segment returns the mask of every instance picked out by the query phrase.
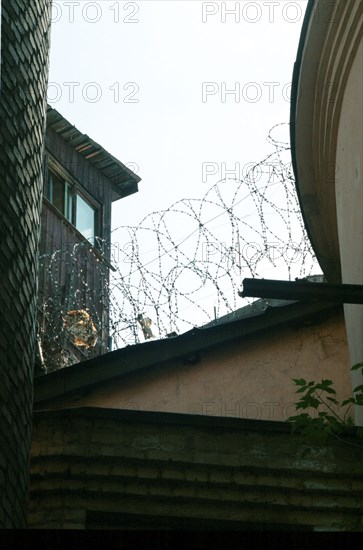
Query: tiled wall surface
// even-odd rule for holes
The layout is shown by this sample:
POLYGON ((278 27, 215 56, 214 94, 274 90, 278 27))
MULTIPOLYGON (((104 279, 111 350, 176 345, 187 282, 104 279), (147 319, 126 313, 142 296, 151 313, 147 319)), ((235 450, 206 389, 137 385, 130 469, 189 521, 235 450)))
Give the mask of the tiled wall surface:
POLYGON ((50 0, 3 0, 2 5, 0 127, 0 187, 1 191, 0 210, 0 392, 0 527, 12 528, 25 526, 28 488, 28 476, 32 420, 32 388, 34 355, 37 272, 37 255, 41 190, 41 173, 48 71, 50 8, 50 0))

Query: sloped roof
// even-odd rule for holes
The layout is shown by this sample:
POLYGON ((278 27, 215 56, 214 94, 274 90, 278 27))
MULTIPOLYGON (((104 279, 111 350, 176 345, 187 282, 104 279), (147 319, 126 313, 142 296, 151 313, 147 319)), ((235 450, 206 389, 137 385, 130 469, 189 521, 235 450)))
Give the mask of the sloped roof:
POLYGON ((138 191, 138 183, 142 179, 133 172, 96 142, 87 135, 81 132, 67 120, 55 109, 48 105, 47 108, 47 128, 50 128, 58 134, 80 154, 112 182, 114 191, 112 199, 114 201, 132 194, 138 191))
MULTIPOLYGON (((205 329, 207 327, 219 325, 253 317, 264 314, 268 308, 278 308, 287 306, 291 304, 297 303, 297 300, 293 300, 269 298, 261 298, 228 314, 218 318, 215 320, 204 325, 205 329)), ((304 280, 311 283, 325 283, 325 276, 320 274, 318 275, 309 275, 304 280)))
POLYGON ((312 318, 315 322, 342 309, 341 305, 317 302, 304 302, 273 300, 259 300, 250 306, 237 310, 235 317, 231 314, 199 328, 195 328, 183 334, 158 340, 154 340, 128 346, 54 372, 36 377, 34 383, 34 406, 36 410, 42 407, 43 403, 61 397, 87 392, 103 383, 122 378, 137 371, 146 370, 159 366, 162 362, 179 359, 184 359, 192 364, 198 353, 216 346, 245 338, 271 328, 289 324, 295 321, 302 322, 312 318))
POLYGON ((219 326, 240 320, 252 318, 258 316, 265 314, 268 308, 275 308, 284 307, 297 302, 294 300, 262 299, 259 299, 248 305, 238 309, 230 313, 218 318, 202 326, 202 328, 206 328, 214 326, 219 326))

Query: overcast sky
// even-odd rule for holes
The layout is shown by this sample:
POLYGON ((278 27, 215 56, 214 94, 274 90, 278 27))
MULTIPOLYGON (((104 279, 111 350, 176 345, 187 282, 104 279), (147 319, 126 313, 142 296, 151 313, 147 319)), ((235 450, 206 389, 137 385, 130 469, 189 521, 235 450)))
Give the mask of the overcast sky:
POLYGON ((139 194, 116 203, 114 210, 114 226, 124 222, 133 224, 152 209, 166 208, 178 198, 200 196, 221 177, 223 162, 227 170, 259 160, 271 150, 266 140, 268 130, 275 124, 289 121, 289 98, 292 73, 306 2, 275 1, 205 2, 198 0, 140 0, 136 2, 80 1, 53 1, 53 15, 48 102, 83 132, 89 135, 125 164, 129 163, 142 178, 139 194))
POLYGON ((290 91, 293 67, 307 1, 266 0, 250 1, 205 2, 198 0, 140 0, 133 2, 102 0, 97 2, 54 0, 48 102, 80 130, 87 134, 140 176, 139 193, 113 204, 113 227, 138 224, 149 212, 167 208, 181 198, 201 198, 210 187, 224 176, 223 169, 243 171, 245 166, 257 162, 273 150, 266 139, 269 129, 276 124, 289 121, 290 91))

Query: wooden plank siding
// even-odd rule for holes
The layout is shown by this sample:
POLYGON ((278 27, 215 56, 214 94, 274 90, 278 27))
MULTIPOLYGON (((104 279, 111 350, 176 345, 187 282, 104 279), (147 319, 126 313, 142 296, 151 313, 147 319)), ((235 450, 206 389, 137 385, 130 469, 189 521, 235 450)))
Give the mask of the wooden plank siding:
POLYGON ((46 317, 52 319, 53 329, 57 334, 49 335, 48 344, 55 339, 56 345, 64 350, 70 351, 79 361, 97 356, 108 351, 108 332, 109 312, 106 289, 109 282, 109 265, 101 260, 101 255, 109 262, 110 256, 112 182, 100 172, 57 133, 49 127, 46 132, 44 175, 44 182, 47 177, 48 163, 52 160, 63 174, 65 179, 80 185, 98 207, 97 212, 96 236, 102 238, 102 243, 93 247, 75 227, 44 197, 41 218, 39 291, 38 298, 39 323, 46 332, 51 326, 45 327, 46 317), (62 317, 70 309, 87 309, 98 331, 98 341, 95 347, 84 352, 64 339, 64 335, 60 336, 63 324, 62 317), (45 306, 48 312, 44 315, 45 306))
MULTIPOLYGON (((107 351, 108 337, 107 323, 108 319, 108 313, 107 302, 103 299, 104 287, 108 285, 109 271, 107 266, 97 260, 92 247, 84 238, 67 220, 63 219, 53 206, 44 199, 43 204, 41 221, 39 297, 38 301, 40 313, 45 305, 48 310, 48 316, 52 321, 55 330, 60 332, 62 328, 62 316, 68 311, 75 309, 88 309, 98 331, 99 339, 95 347, 85 354, 71 346, 73 354, 80 360, 97 356, 107 351)), ((62 339, 59 344, 67 350, 68 344, 62 339)))
POLYGON ((45 145, 46 151, 52 155, 59 163, 94 199, 102 205, 102 215, 101 226, 103 233, 102 238, 110 238, 111 224, 112 183, 112 182, 100 172, 89 162, 68 143, 64 141, 60 135, 50 128, 47 131, 45 145))

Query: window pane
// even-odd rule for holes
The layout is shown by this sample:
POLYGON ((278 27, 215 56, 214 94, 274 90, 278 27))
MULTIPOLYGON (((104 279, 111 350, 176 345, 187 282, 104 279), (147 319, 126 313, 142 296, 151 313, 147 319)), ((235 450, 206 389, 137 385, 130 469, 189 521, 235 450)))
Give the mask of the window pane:
POLYGON ((95 229, 95 211, 81 196, 77 194, 76 213, 76 228, 94 245, 95 229))
POLYGON ((48 176, 45 180, 44 189, 44 194, 47 199, 51 202, 52 191, 53 185, 53 176, 51 172, 48 172, 48 176))
POLYGON ((70 191, 69 184, 67 184, 61 179, 56 176, 53 172, 49 171, 48 174, 48 178, 45 186, 44 193, 47 199, 64 215, 70 220, 68 213, 68 209, 69 198, 68 198, 70 191))
POLYGON ((71 186, 67 183, 65 183, 64 191, 65 195, 64 203, 65 205, 65 210, 64 214, 68 221, 72 222, 72 191, 71 186))
POLYGON ((65 197, 64 188, 64 182, 53 174, 51 176, 53 181, 52 190, 52 196, 51 201, 54 206, 63 214, 65 213, 65 205, 64 201, 65 197))

